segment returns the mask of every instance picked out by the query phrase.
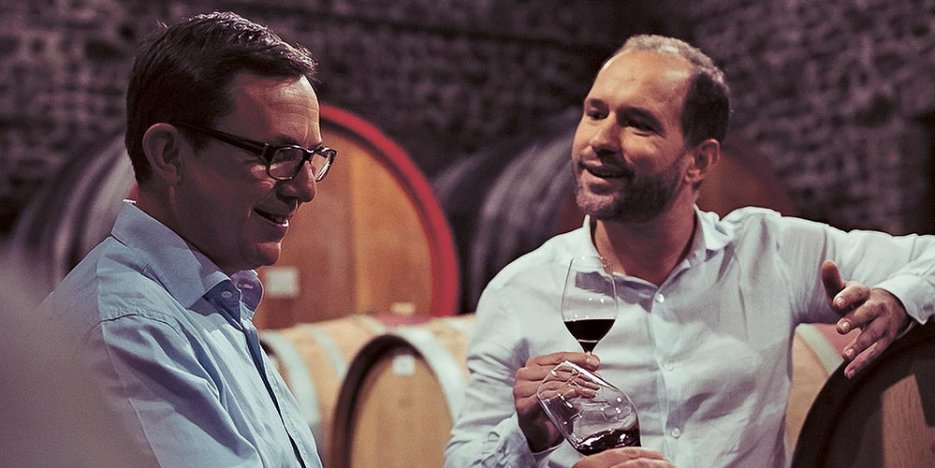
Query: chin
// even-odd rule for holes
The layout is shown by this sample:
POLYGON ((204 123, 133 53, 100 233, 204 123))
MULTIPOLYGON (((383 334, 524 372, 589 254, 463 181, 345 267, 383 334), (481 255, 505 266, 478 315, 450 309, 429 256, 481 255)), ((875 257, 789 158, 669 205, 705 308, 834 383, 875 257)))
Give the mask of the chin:
POLYGON ((618 206, 619 204, 613 195, 597 195, 590 192, 580 191, 576 195, 576 204, 583 213, 597 219, 606 219, 614 216, 619 211, 618 206))
POLYGON ((258 268, 264 266, 269 266, 275 264, 279 259, 281 255, 281 245, 277 244, 273 245, 260 245, 255 248, 249 258, 252 261, 248 262, 252 265, 251 269, 258 268))

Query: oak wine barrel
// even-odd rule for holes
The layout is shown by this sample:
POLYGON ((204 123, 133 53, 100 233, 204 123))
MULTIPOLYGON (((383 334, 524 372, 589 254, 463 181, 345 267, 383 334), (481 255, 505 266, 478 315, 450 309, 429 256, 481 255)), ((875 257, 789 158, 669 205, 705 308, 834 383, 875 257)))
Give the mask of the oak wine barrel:
POLYGON ((39 301, 59 283, 64 277, 91 249, 109 234, 120 205, 120 200, 131 194, 135 186, 132 169, 121 134, 90 155, 76 154, 67 161, 46 186, 40 189, 23 210, 11 232, 8 249, 13 268, 22 269, 30 278, 34 287, 35 301, 39 301))
POLYGON ((786 431, 785 438, 788 452, 792 453, 799 436, 803 422, 817 395, 829 376, 835 371, 842 362, 841 352, 843 345, 838 341, 833 341, 836 334, 833 326, 822 324, 804 324, 798 326, 795 332, 792 348, 792 364, 793 370, 786 415, 786 431))
POLYGON ((453 237, 441 207, 428 181, 403 150, 375 127, 354 114, 322 104, 321 123, 324 142, 339 150, 335 166, 320 186, 317 198, 297 214, 283 243, 283 253, 276 265, 259 269, 266 291, 258 316, 258 326, 272 328, 339 317, 353 312, 384 313, 394 312, 439 316, 453 315, 458 311, 459 275, 453 237))
POLYGON ((570 162, 571 142, 577 121, 581 118, 579 108, 564 111, 546 121, 532 132, 500 142, 456 163, 432 179, 448 217, 456 238, 461 261, 462 293, 461 310, 475 310, 481 292, 492 277, 509 262, 541 245, 547 239, 560 232, 565 232, 581 224, 576 208, 564 217, 562 207, 573 203, 574 182, 570 162))
POLYGON ((322 459, 327 466, 328 456, 327 449, 338 392, 350 362, 360 349, 373 337, 385 332, 388 325, 377 317, 361 314, 311 323, 296 324, 288 328, 272 330, 261 330, 259 334, 260 342, 276 366, 298 403, 303 416, 314 436, 322 459))
POLYGON ((919 468, 935 466, 935 322, 918 326, 894 343, 868 367, 848 380, 844 375, 844 365, 837 369, 823 386, 806 418, 798 439, 792 462, 793 468, 827 467, 870 468, 919 468))
POLYGON ((454 317, 432 319, 422 324, 397 327, 373 339, 363 347, 351 363, 338 397, 329 452, 330 468, 353 467, 440 467, 454 418, 459 410, 468 376, 465 361, 466 351, 473 329, 473 313, 454 317))

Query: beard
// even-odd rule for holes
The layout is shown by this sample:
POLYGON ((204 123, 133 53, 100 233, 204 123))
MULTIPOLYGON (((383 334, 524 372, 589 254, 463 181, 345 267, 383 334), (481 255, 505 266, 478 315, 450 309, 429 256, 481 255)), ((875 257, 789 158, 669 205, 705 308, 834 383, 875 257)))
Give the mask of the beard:
POLYGON ((669 208, 679 191, 682 174, 680 164, 683 157, 680 156, 669 166, 654 174, 642 175, 631 173, 624 177, 625 185, 622 189, 613 193, 597 194, 590 192, 582 187, 580 174, 577 174, 575 192, 577 205, 585 214, 596 220, 644 223, 653 220, 669 208))

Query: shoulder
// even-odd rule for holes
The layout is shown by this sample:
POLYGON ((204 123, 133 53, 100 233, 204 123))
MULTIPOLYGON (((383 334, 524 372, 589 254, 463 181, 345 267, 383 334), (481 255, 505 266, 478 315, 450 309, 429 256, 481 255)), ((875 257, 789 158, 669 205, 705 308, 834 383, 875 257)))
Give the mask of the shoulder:
POLYGON ((699 212, 706 233, 718 236, 723 236, 730 242, 737 242, 752 237, 757 238, 761 240, 779 235, 781 231, 791 218, 784 217, 778 212, 767 208, 751 207, 745 207, 734 210, 721 219, 716 212, 699 212))
POLYGON ((748 229, 764 229, 778 234, 789 233, 823 233, 840 231, 825 223, 791 216, 785 216, 778 212, 767 208, 751 207, 745 207, 734 211, 725 216, 721 223, 737 228, 748 229))
MULTIPOLYGON (((778 222, 783 218, 780 213, 772 209, 756 207, 743 207, 730 212, 723 218, 719 220, 719 223, 726 225, 738 227, 765 225, 778 222)), ((712 215, 716 218, 716 214, 708 212, 704 215, 712 215)))
POLYGON ((52 319, 65 321, 69 326, 85 332, 104 321, 113 321, 129 316, 144 316, 160 322, 172 323, 171 318, 181 307, 160 283, 146 274, 146 264, 126 246, 112 239, 108 239, 96 248, 72 270, 43 303, 44 312, 50 314, 52 319))
POLYGON ((785 216, 774 210, 755 207, 745 207, 731 212, 721 219, 716 213, 701 212, 705 238, 709 245, 732 245, 736 252, 741 253, 761 255, 767 250, 775 252, 782 251, 784 256, 803 252, 809 255, 814 254, 813 250, 826 244, 830 237, 834 237, 839 231, 826 224, 795 217, 785 216))

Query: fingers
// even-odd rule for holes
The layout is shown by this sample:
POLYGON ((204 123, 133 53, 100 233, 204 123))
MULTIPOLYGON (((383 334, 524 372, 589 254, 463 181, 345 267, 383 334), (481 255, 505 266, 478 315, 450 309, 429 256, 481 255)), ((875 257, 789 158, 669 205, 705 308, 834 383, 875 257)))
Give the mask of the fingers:
POLYGON ((832 298, 845 287, 845 283, 836 264, 830 260, 826 260, 821 264, 820 271, 821 279, 829 298, 832 298))
POLYGON ((851 281, 845 281, 842 277, 838 267, 832 260, 826 260, 821 264, 820 273, 822 283, 831 302, 831 308, 843 316, 837 323, 837 331, 842 334, 846 334, 866 323, 866 317, 847 314, 851 311, 858 310, 867 300, 870 296, 870 288, 860 283, 851 281))
POLYGON ((625 447, 607 450, 584 458, 574 465, 574 468, 598 468, 615 467, 619 468, 628 467, 675 467, 660 453, 649 449, 638 447, 625 447))
POLYGON ((529 358, 524 366, 516 371, 513 389, 514 404, 517 412, 520 428, 526 437, 528 444, 533 451, 541 451, 553 445, 561 440, 561 435, 554 427, 540 407, 536 393, 540 385, 554 367, 566 360, 595 371, 599 363, 599 359, 595 356, 582 353, 563 352, 529 358))
POLYGON ((890 343, 884 344, 881 342, 877 342, 872 344, 857 355, 847 366, 844 371, 845 375, 848 379, 853 378, 855 375, 866 367, 882 353, 890 343))
POLYGON ((861 329, 856 337, 843 351, 843 357, 849 363, 845 369, 845 377, 850 378, 875 360, 895 339, 910 321, 903 305, 898 299, 886 290, 870 287, 854 281, 845 281, 837 265, 833 261, 827 260, 820 265, 820 276, 833 310, 843 315, 836 325, 839 333, 846 334, 856 329, 861 329))
POLYGON ((591 370, 596 370, 599 364, 599 359, 596 355, 578 352, 561 352, 551 354, 533 357, 527 360, 526 367, 537 366, 543 366, 550 369, 564 361, 568 361, 591 370))
POLYGON ((845 376, 851 378, 871 363, 885 350, 890 346, 898 335, 908 324, 910 319, 900 301, 890 293, 882 289, 872 289, 869 296, 861 306, 845 315, 842 321, 848 321, 861 330, 852 342, 846 346, 843 352, 844 359, 850 362, 845 369, 845 376))
POLYGON ((525 366, 517 370, 515 374, 514 393, 514 399, 518 400, 534 396, 539 386, 555 366, 566 360, 577 364, 582 367, 594 370, 598 367, 599 361, 597 356, 583 353, 561 352, 547 355, 537 356, 528 359, 525 366))
POLYGON ((873 316, 865 305, 870 297, 871 293, 871 289, 863 284, 852 282, 846 282, 847 286, 832 298, 832 309, 841 314, 842 318, 837 323, 837 331, 842 334, 846 334, 856 328, 860 328, 867 324, 873 316))

